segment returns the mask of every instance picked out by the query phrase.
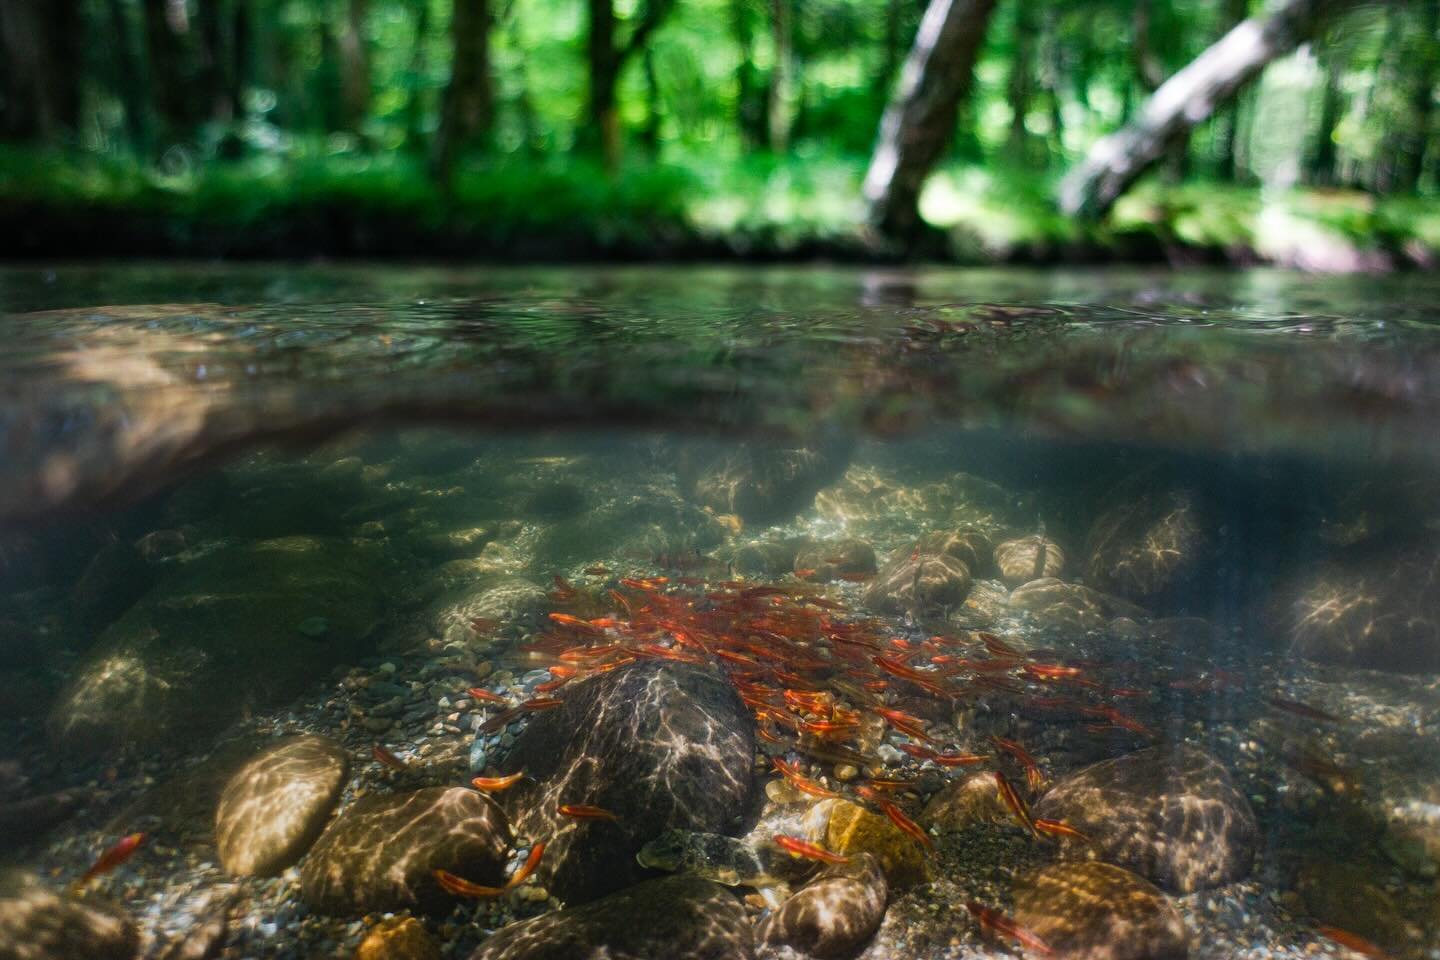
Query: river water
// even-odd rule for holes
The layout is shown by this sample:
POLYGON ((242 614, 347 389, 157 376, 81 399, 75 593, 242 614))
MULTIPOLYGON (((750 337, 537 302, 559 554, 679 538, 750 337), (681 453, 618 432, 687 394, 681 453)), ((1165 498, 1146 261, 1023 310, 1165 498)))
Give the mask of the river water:
POLYGON ((0 957, 1006 957, 1440 957, 1440 338, 1434 277, 1317 277, 1277 271, 720 269, 123 265, 0 268, 0 860, 0 957))

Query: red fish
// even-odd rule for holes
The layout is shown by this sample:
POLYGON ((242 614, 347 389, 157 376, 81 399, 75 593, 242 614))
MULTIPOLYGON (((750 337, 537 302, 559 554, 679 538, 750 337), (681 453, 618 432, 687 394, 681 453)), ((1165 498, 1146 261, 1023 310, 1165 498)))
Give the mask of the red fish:
POLYGON ((521 771, 511 775, 498 777, 474 777, 471 782, 473 787, 478 790, 488 792, 497 792, 507 789, 523 779, 525 772, 521 771))
POLYGON ((523 702, 518 706, 524 710, 533 712, 538 711, 557 708, 563 705, 565 701, 559 698, 545 697, 536 697, 523 702))
POLYGON ((604 631, 581 618, 567 614, 555 612, 548 615, 549 619, 560 626, 590 635, 603 635, 604 631))
POLYGON ((1026 776, 1027 785, 1032 792, 1038 792, 1044 784, 1044 777, 1034 757, 1022 746, 1018 742, 997 736, 990 736, 991 741, 1001 750, 1011 755, 1023 766, 1026 776))
POLYGON ((1053 956, 1053 951, 1045 941, 1030 931, 1020 926, 1010 918, 996 909, 972 901, 966 904, 966 908, 976 920, 984 933, 997 934, 1013 939, 1044 956, 1053 956))
POLYGON ((982 755, 966 753, 945 753, 935 753, 930 759, 938 765, 948 767, 968 766, 984 762, 992 758, 988 755, 982 755))
POLYGON ((1002 800, 1015 818, 1027 831, 1038 835, 1034 821, 1026 803, 1002 772, 996 771, 994 776, 1000 796, 1002 800))
POLYGON ((1323 937, 1371 960, 1388 960, 1389 955, 1377 945, 1356 934, 1338 927, 1326 925, 1317 925, 1316 930, 1323 937))
POLYGON ((532 847, 526 861, 515 873, 507 884, 507 888, 513 888, 524 882, 534 871, 543 857, 546 845, 544 842, 537 842, 532 847))
POLYGON ((492 887, 479 885, 458 876, 442 869, 437 868, 431 872, 443 890, 454 895, 476 898, 488 898, 502 896, 506 891, 506 887, 492 887))
POLYGON ((779 757, 774 757, 772 762, 776 770, 782 774, 789 782, 802 792, 822 798, 837 798, 841 795, 825 788, 801 775, 796 768, 789 764, 779 757))
POLYGON ((1057 839, 1073 839, 1087 844, 1092 842, 1090 836, 1063 821, 1040 818, 1033 818, 1033 824, 1037 831, 1057 839))
POLYGON ((908 817, 893 803, 882 796, 873 797, 880 806, 883 813, 902 831, 918 842, 932 855, 937 852, 934 843, 929 836, 921 827, 908 817))
POLYGON ((851 858, 834 853, 795 837, 784 835, 775 835, 773 839, 775 844, 789 853, 793 856, 807 858, 831 864, 846 864, 851 858))
POLYGON ((385 766, 398 771, 404 771, 408 769, 407 764, 387 748, 379 743, 372 746, 372 755, 375 760, 385 766))
POLYGON ((558 807, 557 813, 578 820, 602 820, 617 821, 621 818, 613 812, 597 806, 586 804, 565 804, 558 807))
POLYGON ((508 706, 511 702, 502 696, 480 687, 472 687, 467 692, 470 697, 481 702, 508 706))
POLYGON ((75 890, 79 890, 91 880, 100 875, 112 871, 129 860, 148 836, 142 832, 136 832, 125 836, 101 854, 73 885, 75 890))

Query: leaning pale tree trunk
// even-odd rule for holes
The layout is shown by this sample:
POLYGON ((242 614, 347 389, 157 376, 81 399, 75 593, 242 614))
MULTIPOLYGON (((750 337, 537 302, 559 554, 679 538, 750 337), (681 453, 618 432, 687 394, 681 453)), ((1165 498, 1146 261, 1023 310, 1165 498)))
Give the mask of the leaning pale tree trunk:
POLYGON ((1060 205, 1067 214, 1096 218, 1102 217, 1125 191, 1166 152, 1167 147, 1209 117, 1273 61, 1288 54, 1312 34, 1322 14, 1342 4, 1346 0, 1279 0, 1261 15, 1244 20, 1158 88, 1143 105, 1137 118, 1118 132, 1097 142, 1079 166, 1066 176, 1060 187, 1060 205))
POLYGON ((931 0, 919 27, 911 51, 902 70, 899 85, 883 116, 878 139, 863 186, 872 225, 884 236, 899 240, 913 235, 919 225, 918 198, 924 181, 954 132, 958 108, 971 87, 975 63, 996 0, 931 0))

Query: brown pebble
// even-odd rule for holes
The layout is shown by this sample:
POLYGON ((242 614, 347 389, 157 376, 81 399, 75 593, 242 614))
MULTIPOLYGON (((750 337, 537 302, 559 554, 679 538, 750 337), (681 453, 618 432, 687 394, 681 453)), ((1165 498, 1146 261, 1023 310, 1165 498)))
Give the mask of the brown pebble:
POLYGON ((372 928, 358 947, 355 956, 355 960, 440 960, 441 955, 439 947, 420 921, 412 917, 398 917, 383 921, 372 928))

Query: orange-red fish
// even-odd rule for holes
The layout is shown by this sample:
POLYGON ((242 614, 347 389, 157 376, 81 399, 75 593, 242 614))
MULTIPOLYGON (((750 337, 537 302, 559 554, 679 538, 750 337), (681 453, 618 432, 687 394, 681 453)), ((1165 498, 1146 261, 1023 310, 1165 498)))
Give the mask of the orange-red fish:
POLYGON ((78 890, 94 878, 117 868, 129 860, 148 836, 142 832, 136 832, 125 836, 101 854, 73 885, 73 889, 78 890))
POLYGON ((988 755, 982 755, 966 753, 954 753, 944 752, 935 754, 930 759, 938 765, 948 767, 968 766, 984 762, 992 758, 988 755))
POLYGON ((528 711, 538 711, 557 708, 564 704, 564 700, 558 698, 548 697, 536 697, 523 702, 518 706, 522 709, 528 711))
POLYGON ((888 818, 902 831, 917 841, 932 855, 937 852, 934 843, 929 836, 921 827, 908 817, 893 803, 882 796, 873 797, 888 818))
POLYGON ((1083 671, 1078 667, 1049 664, 1026 664, 1021 670, 1033 679, 1049 681, 1078 677, 1083 671))
POLYGON ((1030 832, 1038 835, 1036 827, 1028 806, 1001 771, 995 771, 994 776, 1000 797, 1017 821, 1030 832))
POLYGON ((511 703, 507 698, 480 687, 472 687, 466 692, 470 697, 481 702, 507 706, 511 703))
POLYGON ((1062 821, 1042 818, 1033 818, 1034 827, 1039 832, 1057 839, 1073 839, 1087 844, 1092 842, 1089 835, 1062 821))
POLYGON ((506 886, 511 889, 521 884, 534 872, 544 854, 546 843, 538 842, 533 845, 525 862, 510 879, 506 886))
POLYGON ((621 818, 613 812, 597 806, 586 804, 565 804, 558 807, 558 814, 580 820, 602 820, 617 821, 621 818))
POLYGON ((372 757, 378 762, 385 766, 398 771, 406 771, 408 767, 406 763, 386 747, 380 744, 375 744, 372 748, 372 757))
POLYGON ((1006 643, 994 634, 980 631, 977 636, 991 655, 998 658, 1022 659, 1025 655, 1021 651, 1006 643))
POLYGON ((556 589, 550 594, 550 598, 558 601, 573 599, 579 592, 562 576, 557 574, 552 576, 552 583, 556 589))
POLYGON ((1371 960, 1388 960, 1389 955, 1377 945, 1356 934, 1344 929, 1328 925, 1317 925, 1316 930, 1323 937, 1371 960))
POLYGON ((536 693, 547 694, 554 692, 569 682, 572 678, 567 676, 562 676, 536 685, 535 689, 536 693))
POLYGON ((553 612, 547 616, 550 620, 560 626, 590 635, 603 635, 604 631, 581 618, 569 614, 553 612))
POLYGON ((967 909, 976 920, 984 933, 1001 935, 1015 940, 1044 956, 1052 956, 1054 952, 1044 940, 996 909, 972 901, 966 904, 967 909))
POLYGON ((844 864, 849 862, 849 857, 837 854, 798 838, 791 836, 776 834, 773 839, 775 844, 789 853, 793 856, 806 858, 832 864, 844 864))
POLYGON ((837 798, 841 795, 810 780, 799 773, 797 769, 780 758, 775 756, 772 761, 776 770, 782 774, 789 782, 802 792, 822 798, 837 798))
POLYGON ((454 895, 477 898, 485 898, 502 896, 506 891, 506 887, 493 887, 476 884, 437 867, 432 873, 443 890, 454 895))
POLYGON ((498 777, 476 777, 472 779, 472 786, 478 790, 488 792, 497 792, 507 789, 524 778, 524 772, 520 771, 511 775, 498 777))
POLYGON ((1043 774, 1033 756, 1021 745, 1015 741, 992 735, 990 738, 997 748, 1010 755, 1021 764, 1025 771, 1027 784, 1032 792, 1040 791, 1044 784, 1043 774))

